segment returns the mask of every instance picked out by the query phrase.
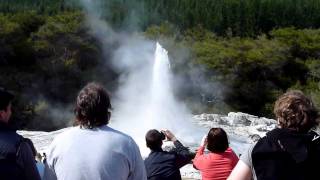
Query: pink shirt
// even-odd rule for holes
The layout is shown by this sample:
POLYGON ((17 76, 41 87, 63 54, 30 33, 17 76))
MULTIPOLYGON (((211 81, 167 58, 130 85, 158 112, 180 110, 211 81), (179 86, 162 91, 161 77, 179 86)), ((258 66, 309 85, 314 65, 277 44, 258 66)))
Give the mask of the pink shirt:
POLYGON ((227 179, 227 178, 237 163, 239 159, 236 154, 235 154, 231 148, 228 148, 225 152, 221 153, 213 153, 211 152, 207 154, 204 154, 204 151, 205 147, 201 146, 198 150, 196 155, 193 161, 193 166, 200 171, 202 176, 202 180, 223 180, 227 179))

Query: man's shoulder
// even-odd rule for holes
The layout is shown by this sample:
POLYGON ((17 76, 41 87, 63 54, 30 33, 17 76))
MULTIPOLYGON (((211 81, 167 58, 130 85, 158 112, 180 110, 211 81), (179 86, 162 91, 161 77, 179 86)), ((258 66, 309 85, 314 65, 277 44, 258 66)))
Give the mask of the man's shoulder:
POLYGON ((20 138, 23 136, 19 135, 16 131, 0 131, 0 136, 12 136, 15 137, 20 138))
POLYGON ((63 129, 59 130, 59 133, 58 131, 54 134, 58 134, 54 136, 54 139, 63 139, 67 136, 71 135, 72 134, 76 131, 78 130, 76 130, 77 128, 75 127, 70 127, 63 129))
POLYGON ((107 131, 120 137, 127 139, 132 139, 131 136, 130 136, 127 134, 121 131, 115 129, 108 126, 104 126, 101 128, 105 131, 107 131))
POLYGON ((124 144, 128 144, 135 143, 135 142, 131 136, 121 131, 115 129, 108 126, 103 126, 98 128, 97 134, 100 134, 97 136, 102 136, 102 137, 106 136, 108 138, 113 138, 111 139, 115 140, 120 143, 123 142, 124 144))
POLYGON ((145 163, 149 163, 158 162, 159 160, 162 161, 165 159, 167 160, 170 159, 174 160, 175 158, 175 154, 174 152, 161 151, 157 152, 153 152, 148 155, 149 156, 144 159, 145 163))
POLYGON ((63 130, 59 130, 62 131, 62 132, 55 136, 55 139, 65 139, 66 137, 73 136, 79 136, 77 135, 83 136, 90 135, 94 134, 99 136, 99 135, 103 136, 104 135, 111 135, 116 137, 125 139, 132 140, 132 138, 128 135, 120 131, 107 126, 103 126, 91 129, 82 129, 78 126, 74 126, 76 127, 70 127, 63 130))
POLYGON ((15 144, 20 143, 23 139, 23 137, 14 131, 3 131, 5 132, 0 132, 0 143, 7 144, 15 144))

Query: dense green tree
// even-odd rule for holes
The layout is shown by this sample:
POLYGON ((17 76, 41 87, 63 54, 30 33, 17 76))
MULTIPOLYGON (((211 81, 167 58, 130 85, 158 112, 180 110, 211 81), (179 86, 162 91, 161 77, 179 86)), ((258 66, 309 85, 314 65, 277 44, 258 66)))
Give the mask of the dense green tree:
MULTIPOLYGON (((270 32, 273 28, 288 27, 293 26, 299 28, 320 28, 320 0, 200 0, 160 0, 156 1, 144 0, 109 0, 107 1, 91 1, 96 3, 100 3, 96 8, 96 12, 100 13, 110 24, 117 28, 128 28, 128 24, 131 30, 135 30, 140 28, 145 29, 152 25, 159 25, 164 22, 167 21, 184 30, 191 28, 200 24, 205 28, 220 35, 226 35, 226 33, 231 31, 233 35, 242 36, 254 36, 270 32)), ((34 10, 39 13, 52 15, 67 10, 82 9, 78 0, 36 0, 3 0, 0 4, 0 12, 7 13, 14 13, 20 11, 34 10)))
MULTIPOLYGON (((0 79, 0 86, 4 86, 14 90, 18 97, 16 103, 17 112, 15 119, 19 119, 20 126, 37 127, 44 130, 48 130, 65 125, 66 119, 60 121, 55 119, 51 114, 47 113, 50 108, 61 106, 67 106, 74 101, 74 97, 81 86, 92 79, 100 79, 94 77, 100 77, 103 72, 100 65, 105 64, 99 44, 95 38, 90 35, 89 30, 83 20, 83 15, 79 12, 66 12, 51 16, 44 16, 38 15, 32 12, 24 12, 11 15, 0 15, 0 70, 1 74, 0 79), (58 123, 41 123, 43 119, 53 122, 60 122, 58 123)), ((109 70, 109 77, 103 81, 110 81, 114 78, 113 71, 109 70)), ((104 68, 103 70, 108 70, 108 68, 104 68)))

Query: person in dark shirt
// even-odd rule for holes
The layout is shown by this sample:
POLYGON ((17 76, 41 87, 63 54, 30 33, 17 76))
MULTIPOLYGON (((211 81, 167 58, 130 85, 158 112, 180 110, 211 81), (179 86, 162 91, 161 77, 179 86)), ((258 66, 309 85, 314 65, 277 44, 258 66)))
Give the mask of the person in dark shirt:
POLYGON ((147 173, 148 180, 181 180, 180 170, 179 169, 190 162, 193 157, 188 148, 183 146, 181 142, 177 140, 173 133, 168 130, 164 130, 160 132, 158 130, 152 129, 147 132, 146 137, 146 145, 151 151, 148 157, 144 161, 147 173), (174 143, 175 149, 169 152, 163 151, 162 147, 163 141, 166 139, 174 143))
POLYGON ((30 146, 25 138, 20 135, 16 133, 16 129, 10 125, 9 121, 11 116, 11 103, 14 97, 14 95, 4 89, 4 88, 0 88, 0 179, 3 180, 9 179, 12 180, 19 179, 36 180, 40 179, 39 173, 38 173, 35 162, 34 155, 30 146))
POLYGON ((320 136, 313 129, 319 125, 320 116, 317 108, 310 98, 304 95, 301 91, 295 90, 290 90, 278 98, 274 106, 274 113, 277 119, 278 127, 266 133, 266 135, 260 139, 247 150, 240 158, 236 166, 228 178, 228 180, 253 180, 305 180, 316 179, 319 175, 320 149, 320 136))

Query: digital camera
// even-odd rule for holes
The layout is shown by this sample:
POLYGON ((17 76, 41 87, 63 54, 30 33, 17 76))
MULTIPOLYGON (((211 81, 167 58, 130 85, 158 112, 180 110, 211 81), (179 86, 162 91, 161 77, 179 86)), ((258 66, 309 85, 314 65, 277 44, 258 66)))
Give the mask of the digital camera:
POLYGON ((165 135, 161 130, 160 132, 161 140, 165 140, 166 136, 165 135))

